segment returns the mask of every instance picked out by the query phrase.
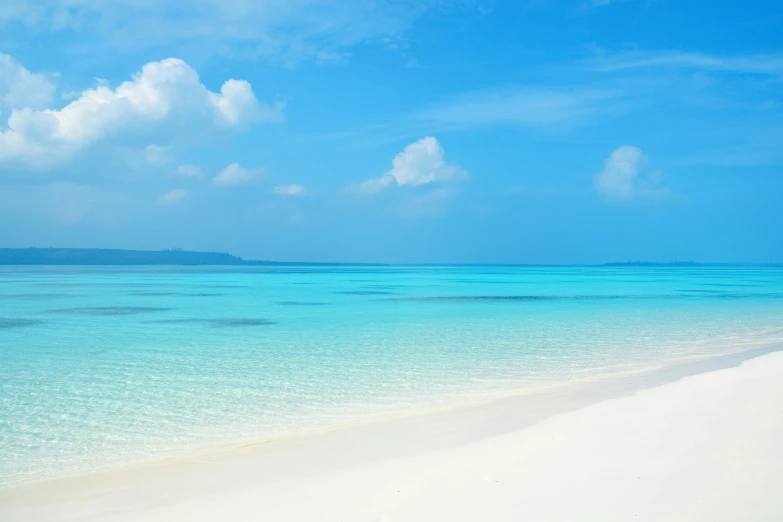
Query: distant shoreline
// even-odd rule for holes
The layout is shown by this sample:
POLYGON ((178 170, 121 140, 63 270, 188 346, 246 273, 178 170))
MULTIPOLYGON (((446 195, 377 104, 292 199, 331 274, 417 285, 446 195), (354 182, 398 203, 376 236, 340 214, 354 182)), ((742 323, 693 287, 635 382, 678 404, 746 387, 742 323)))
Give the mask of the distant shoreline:
POLYGON ((436 267, 463 266, 578 266, 643 268, 647 267, 694 268, 725 267, 783 267, 783 263, 719 263, 683 261, 665 262, 648 262, 642 261, 612 262, 600 264, 523 264, 445 263, 373 263, 351 262, 317 262, 249 260, 223 252, 205 252, 170 249, 154 251, 121 249, 28 247, 29 248, 0 248, 0 266, 16 265, 21 266, 55 266, 59 265, 110 266, 177 265, 184 266, 360 266, 377 267, 400 266, 431 266, 436 267))
POLYGON ((0 248, 0 265, 53 265, 121 266, 168 265, 201 266, 287 266, 295 265, 304 266, 387 266, 382 264, 370 263, 295 262, 248 260, 223 252, 201 252, 176 249, 155 251, 112 249, 73 248, 0 248))

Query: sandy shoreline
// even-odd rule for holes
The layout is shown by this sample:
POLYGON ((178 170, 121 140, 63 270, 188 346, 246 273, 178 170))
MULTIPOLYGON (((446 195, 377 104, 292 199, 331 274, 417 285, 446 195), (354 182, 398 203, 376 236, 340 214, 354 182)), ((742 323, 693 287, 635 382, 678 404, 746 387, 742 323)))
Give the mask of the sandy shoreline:
POLYGON ((208 454, 39 483, 0 491, 0 520, 120 520, 596 520, 779 520, 783 513, 783 500, 773 493, 783 489, 783 403, 783 354, 771 346, 643 373, 566 387, 542 395, 510 397, 462 408, 351 427, 208 454))

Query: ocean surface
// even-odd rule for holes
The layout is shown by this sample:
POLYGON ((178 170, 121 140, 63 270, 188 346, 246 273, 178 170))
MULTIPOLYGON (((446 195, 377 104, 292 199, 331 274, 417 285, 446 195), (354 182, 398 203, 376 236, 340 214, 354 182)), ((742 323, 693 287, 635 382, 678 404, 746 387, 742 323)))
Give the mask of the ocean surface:
POLYGON ((261 439, 391 413, 444 405, 499 391, 533 389, 550 383, 662 365, 682 358, 738 351, 783 338, 783 268, 498 267, 494 266, 426 267, 285 267, 0 267, 0 487, 74 473, 190 452, 207 446, 261 439))

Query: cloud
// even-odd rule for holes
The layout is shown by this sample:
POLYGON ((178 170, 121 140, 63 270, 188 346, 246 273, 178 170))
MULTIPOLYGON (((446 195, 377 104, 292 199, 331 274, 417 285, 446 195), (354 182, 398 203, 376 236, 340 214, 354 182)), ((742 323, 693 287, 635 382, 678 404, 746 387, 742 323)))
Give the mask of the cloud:
POLYGON ((279 185, 274 188, 274 193, 281 196, 286 197, 301 197, 306 195, 305 187, 301 185, 295 184, 289 185, 279 185))
POLYGON ((711 71, 742 74, 753 74, 773 76, 783 76, 783 53, 724 56, 714 56, 698 52, 674 51, 649 51, 637 50, 618 53, 602 53, 587 62, 589 68, 598 71, 617 71, 642 68, 663 67, 711 71))
POLYGON ((425 137, 405 147, 403 151, 396 155, 392 162, 392 169, 388 171, 381 177, 367 180, 358 186, 359 191, 368 194, 375 193, 395 185, 400 186, 417 186, 440 182, 447 182, 466 177, 467 173, 458 166, 446 163, 444 151, 435 137, 425 137))
POLYGON ((0 131, 0 163, 14 162, 32 167, 50 167, 67 160, 92 145, 112 140, 143 138, 178 126, 184 129, 214 129, 238 127, 257 121, 274 121, 281 118, 282 106, 271 107, 259 104, 248 82, 232 79, 225 82, 219 93, 209 91, 201 82, 196 71, 182 60, 171 58, 161 61, 148 63, 129 81, 124 82, 114 90, 103 81, 97 87, 83 91, 80 96, 59 110, 51 109, 38 110, 28 107, 13 110, 7 122, 7 129, 0 131))
MULTIPOLYGON (((263 57, 285 66, 293 66, 302 60, 331 61, 343 59, 351 47, 363 43, 383 45, 402 39, 418 18, 430 10, 447 8, 441 0, 267 0, 259 1, 237 0, 114 0, 110 2, 103 0, 4 0, 0 12, 0 27, 17 27, 29 34, 36 32, 58 33, 83 44, 89 42, 103 53, 109 47, 134 50, 156 48, 188 50, 202 55, 220 53, 230 49, 233 56, 263 57)), ((471 5, 471 0, 451 2, 450 9, 471 5)))
POLYGON ((26 107, 35 108, 42 108, 48 106, 55 90, 55 86, 46 75, 33 73, 20 64, 7 54, 0 53, 0 113, 10 109, 17 109, 26 107))
POLYGON ((604 199, 611 202, 625 202, 648 201, 675 196, 669 189, 661 185, 660 174, 648 169, 648 159, 640 148, 632 146, 621 146, 612 152, 604 162, 604 168, 595 176, 594 187, 597 193, 604 199))
POLYGON ((601 8, 606 7, 613 4, 624 3, 630 2, 635 0, 590 0, 585 2, 575 10, 575 14, 587 14, 593 10, 601 8))
POLYGON ((203 171, 199 166, 190 164, 185 164, 177 167, 177 174, 179 177, 191 179, 199 179, 203 177, 203 171))
POLYGON ((235 162, 224 168, 213 178, 213 182, 215 185, 226 186, 236 186, 249 184, 262 174, 264 170, 260 169, 246 168, 235 162))
POLYGON ((162 166, 169 162, 170 148, 168 147, 160 146, 155 144, 149 144, 143 150, 143 159, 145 164, 152 166, 162 166))
POLYGON ((616 91, 587 88, 570 88, 550 89, 534 87, 508 87, 464 94, 439 105, 418 112, 412 115, 412 120, 424 122, 429 126, 437 125, 446 130, 451 130, 493 125, 518 125, 543 129, 550 129, 573 125, 590 117, 610 109, 614 110, 620 94, 616 91))
POLYGON ((158 200, 158 204, 162 206, 173 206, 181 202, 188 197, 188 193, 185 189, 174 189, 162 195, 158 200))

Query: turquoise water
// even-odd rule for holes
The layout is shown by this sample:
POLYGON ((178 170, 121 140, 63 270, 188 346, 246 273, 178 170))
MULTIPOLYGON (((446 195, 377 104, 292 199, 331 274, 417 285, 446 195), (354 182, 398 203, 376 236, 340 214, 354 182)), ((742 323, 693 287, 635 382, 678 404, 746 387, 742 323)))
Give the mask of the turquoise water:
POLYGON ((531 388, 551 382, 660 364, 683 357, 741 350, 761 342, 783 338, 783 270, 776 268, 709 268, 485 267, 261 267, 257 268, 151 267, 0 267, 0 486, 161 457, 215 444, 274 436, 386 413, 435 406, 494 391, 531 388))

